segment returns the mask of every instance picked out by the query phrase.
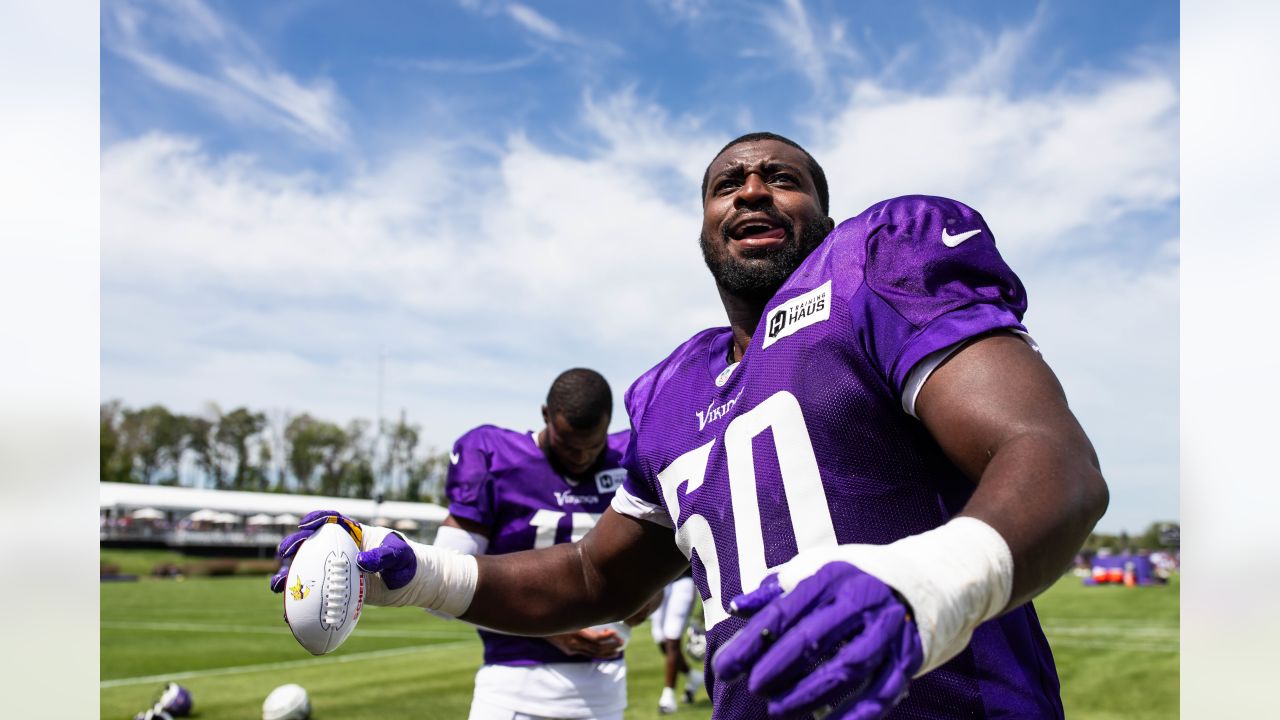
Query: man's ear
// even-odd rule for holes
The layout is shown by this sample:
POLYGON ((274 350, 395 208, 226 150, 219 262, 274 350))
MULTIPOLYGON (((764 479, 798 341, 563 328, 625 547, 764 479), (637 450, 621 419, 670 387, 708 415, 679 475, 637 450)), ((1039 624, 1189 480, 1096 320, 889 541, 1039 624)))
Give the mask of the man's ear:
POLYGON ((830 233, 834 229, 835 225, 834 220, 830 217, 825 217, 824 222, 826 229, 827 233, 830 233))
POLYGON ((545 425, 550 427, 551 421, 549 411, 547 405, 541 405, 541 414, 545 425))

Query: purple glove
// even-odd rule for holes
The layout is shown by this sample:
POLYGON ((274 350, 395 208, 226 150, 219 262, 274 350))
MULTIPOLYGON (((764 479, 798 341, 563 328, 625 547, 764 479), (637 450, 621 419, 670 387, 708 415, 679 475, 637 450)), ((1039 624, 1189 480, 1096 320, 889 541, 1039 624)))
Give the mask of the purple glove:
MULTIPOLYGON (((407 585, 414 577, 417 567, 417 560, 412 549, 400 535, 394 532, 388 534, 378 547, 357 554, 357 565, 361 571, 369 573, 380 573, 388 589, 395 590, 407 585)), ((319 510, 308 513, 299 524, 299 531, 285 537, 279 545, 276 556, 282 560, 282 566, 270 580, 271 592, 282 593, 286 584, 290 566, 289 560, 296 554, 302 543, 312 535, 324 524, 337 523, 349 532, 356 541, 358 547, 363 547, 363 529, 359 523, 348 517, 332 510, 319 510)))
POLYGON ((771 716, 790 715, 831 708, 827 720, 871 720, 887 713, 906 695, 908 681, 924 660, 918 633, 905 607, 883 582, 846 562, 831 562, 784 594, 775 575, 768 576, 758 589, 732 600, 734 615, 751 618, 743 630, 721 648, 711 663, 720 680, 730 683, 747 674, 749 691, 769 698, 768 711, 771 716))

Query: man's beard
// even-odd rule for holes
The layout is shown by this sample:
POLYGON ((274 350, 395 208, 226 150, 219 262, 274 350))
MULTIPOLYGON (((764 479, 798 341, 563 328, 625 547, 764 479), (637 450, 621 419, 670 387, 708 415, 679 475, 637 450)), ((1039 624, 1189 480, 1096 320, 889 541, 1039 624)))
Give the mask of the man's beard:
MULTIPOLYGON (((749 300, 768 301, 794 271, 825 238, 828 232, 822 219, 817 219, 804 227, 796 240, 742 259, 734 257, 727 252, 728 239, 722 231, 715 240, 721 247, 715 247, 704 232, 700 237, 700 244, 705 262, 719 287, 733 296, 749 300)), ((787 219, 770 213, 771 217, 782 225, 788 237, 794 237, 794 227, 787 219)))

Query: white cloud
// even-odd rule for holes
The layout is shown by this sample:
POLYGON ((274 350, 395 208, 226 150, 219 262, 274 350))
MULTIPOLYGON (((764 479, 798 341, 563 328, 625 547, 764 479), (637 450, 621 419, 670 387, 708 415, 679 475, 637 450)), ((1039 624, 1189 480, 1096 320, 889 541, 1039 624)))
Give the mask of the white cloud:
MULTIPOLYGON (((387 416, 403 406, 437 446, 479 422, 532 427, 545 385, 566 366, 586 364, 605 372, 617 391, 696 329, 725 322, 697 248, 700 173, 727 135, 627 90, 584 95, 580 120, 588 135, 571 156, 516 133, 489 154, 411 136, 341 181, 271 171, 249 155, 216 157, 195 140, 158 133, 110 145, 102 153, 103 393, 136 404, 159 401, 193 412, 207 401, 312 411, 339 420, 373 414, 377 349, 388 349, 387 416)), ((1032 297, 1028 322, 1097 446, 1113 488, 1112 508, 1101 527, 1136 530, 1155 516, 1176 515, 1177 252, 1170 236, 1178 197, 1176 69, 1145 65, 1092 80, 1087 86, 1015 96, 988 87, 912 93, 864 80, 837 111, 808 118, 812 150, 831 178, 833 213, 840 220, 887 196, 921 192, 955 197, 981 209, 1032 297), (1162 228, 1143 233, 1140 219, 1151 214, 1167 220, 1162 228)))
POLYGON ((655 6, 662 13, 683 21, 697 21, 710 6, 710 0, 651 0, 651 4, 655 6))
POLYGON ((1025 322, 1060 379, 1073 409, 1094 444, 1112 491, 1111 505, 1098 527, 1107 531, 1142 531, 1150 521, 1179 517, 1177 440, 1178 436, 1178 325, 1179 321, 1178 264, 1166 254, 1156 255, 1149 264, 1136 269, 1120 267, 1106 258, 1087 254, 1080 257, 1017 268, 1028 289, 1031 305, 1025 322))
POLYGON ((466 59, 435 58, 389 61, 387 64, 404 69, 446 74, 467 75, 478 75, 507 72, 527 67, 543 56, 542 52, 536 52, 503 60, 485 61, 478 61, 466 59))
POLYGON ((506 14, 518 24, 537 38, 561 46, 588 51, 595 54, 617 55, 622 52, 617 46, 605 41, 585 37, 564 27, 530 7, 520 3, 510 3, 505 6, 506 14))
POLYGON ((1127 213, 1165 209, 1178 198, 1177 79, 1167 71, 1148 69, 1140 73, 1109 78, 1090 89, 1013 98, 995 92, 922 95, 899 92, 868 82, 859 86, 844 111, 816 122, 814 153, 824 165, 831 183, 833 212, 850 215, 885 197, 914 193, 952 196, 982 210, 1003 246, 1024 258, 1063 249, 1062 243, 1093 248, 1107 241, 1105 229, 1127 213))
MULTIPOLYGON (((837 21, 811 20, 802 0, 784 0, 780 8, 766 7, 761 9, 764 25, 783 45, 778 59, 788 64, 805 77, 815 92, 821 97, 829 93, 832 73, 831 62, 853 64, 860 62, 860 55, 846 37, 844 22, 837 21)), ((849 70, 845 67, 837 69, 849 70)))
MULTIPOLYGON (((600 100, 590 93, 586 94, 583 111, 583 121, 589 130, 603 142, 601 152, 608 154, 600 159, 621 167, 634 168, 666 168, 688 181, 700 184, 703 172, 712 155, 723 145, 723 139, 707 130, 698 118, 683 117, 673 120, 662 107, 638 97, 634 89, 628 86, 600 100)), ((696 192, 691 196, 680 196, 686 203, 697 204, 699 200, 696 192)))
POLYGON ((517 3, 513 3, 507 6, 508 15, 528 30, 546 39, 556 42, 565 42, 568 38, 568 34, 559 25, 527 6, 517 3))
POLYGON ((948 86, 952 92, 962 93, 988 90, 992 88, 1008 86, 1022 63, 1028 62, 1034 42, 1045 26, 1048 14, 1047 5, 1041 2, 1030 20, 1022 25, 1002 29, 994 35, 977 26, 952 16, 931 13, 925 16, 941 46, 943 61, 948 67, 960 69, 949 79, 948 86))
POLYGON ((103 9, 103 49, 129 61, 156 83, 201 99, 233 123, 246 123, 288 131, 322 147, 338 148, 347 141, 348 128, 342 116, 343 102, 334 85, 322 77, 305 83, 278 69, 245 32, 219 17, 198 0, 150 6, 124 0, 103 9), (155 46, 166 41, 177 41, 197 49, 200 57, 188 65, 164 56, 155 46))
MULTIPOLYGON (((369 365, 378 345, 387 345, 401 367, 410 414, 448 438, 474 423, 498 420, 473 414, 491 399, 528 393, 571 364, 600 364, 622 391, 626 382, 659 358, 658 351, 719 320, 715 296, 697 252, 697 178, 683 177, 685 201, 673 204, 656 190, 666 178, 624 144, 644 134, 600 108, 596 122, 621 143, 595 159, 581 160, 546 152, 519 136, 512 138, 497 166, 475 171, 449 147, 422 148, 336 189, 320 189, 310 176, 272 174, 245 157, 215 158, 191 140, 155 134, 107 148, 103 156, 104 394, 134 401, 171 398, 192 409, 208 398, 369 415, 371 386, 354 384, 352 366, 369 365), (463 386, 476 388, 447 412, 439 412, 438 398, 463 386)), ((697 151, 682 153, 674 142, 664 150, 685 160, 706 153, 706 142, 690 141, 697 151)))

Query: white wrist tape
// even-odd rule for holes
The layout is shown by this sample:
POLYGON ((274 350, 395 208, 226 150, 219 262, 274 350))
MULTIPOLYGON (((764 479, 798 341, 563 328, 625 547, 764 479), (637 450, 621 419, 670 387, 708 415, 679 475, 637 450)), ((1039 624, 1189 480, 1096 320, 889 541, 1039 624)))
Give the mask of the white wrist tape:
POLYGON ((931 671, 959 653, 968 645, 975 627, 999 614, 1011 598, 1013 561, 1007 544, 997 531, 983 521, 970 517, 957 517, 941 527, 885 545, 852 544, 804 552, 778 568, 780 585, 787 591, 829 562, 845 561, 874 576, 899 593, 910 605, 920 637, 924 659, 915 677, 931 671))
MULTIPOLYGON (((469 608, 477 584, 478 568, 474 557, 408 540, 401 535, 411 547, 416 557, 417 566, 413 581, 401 588, 390 591, 382 581, 367 583, 366 603, 378 606, 418 606, 452 617, 458 617, 469 608)), ((395 531, 382 527, 365 525, 362 551, 380 546, 385 537, 395 531)))

